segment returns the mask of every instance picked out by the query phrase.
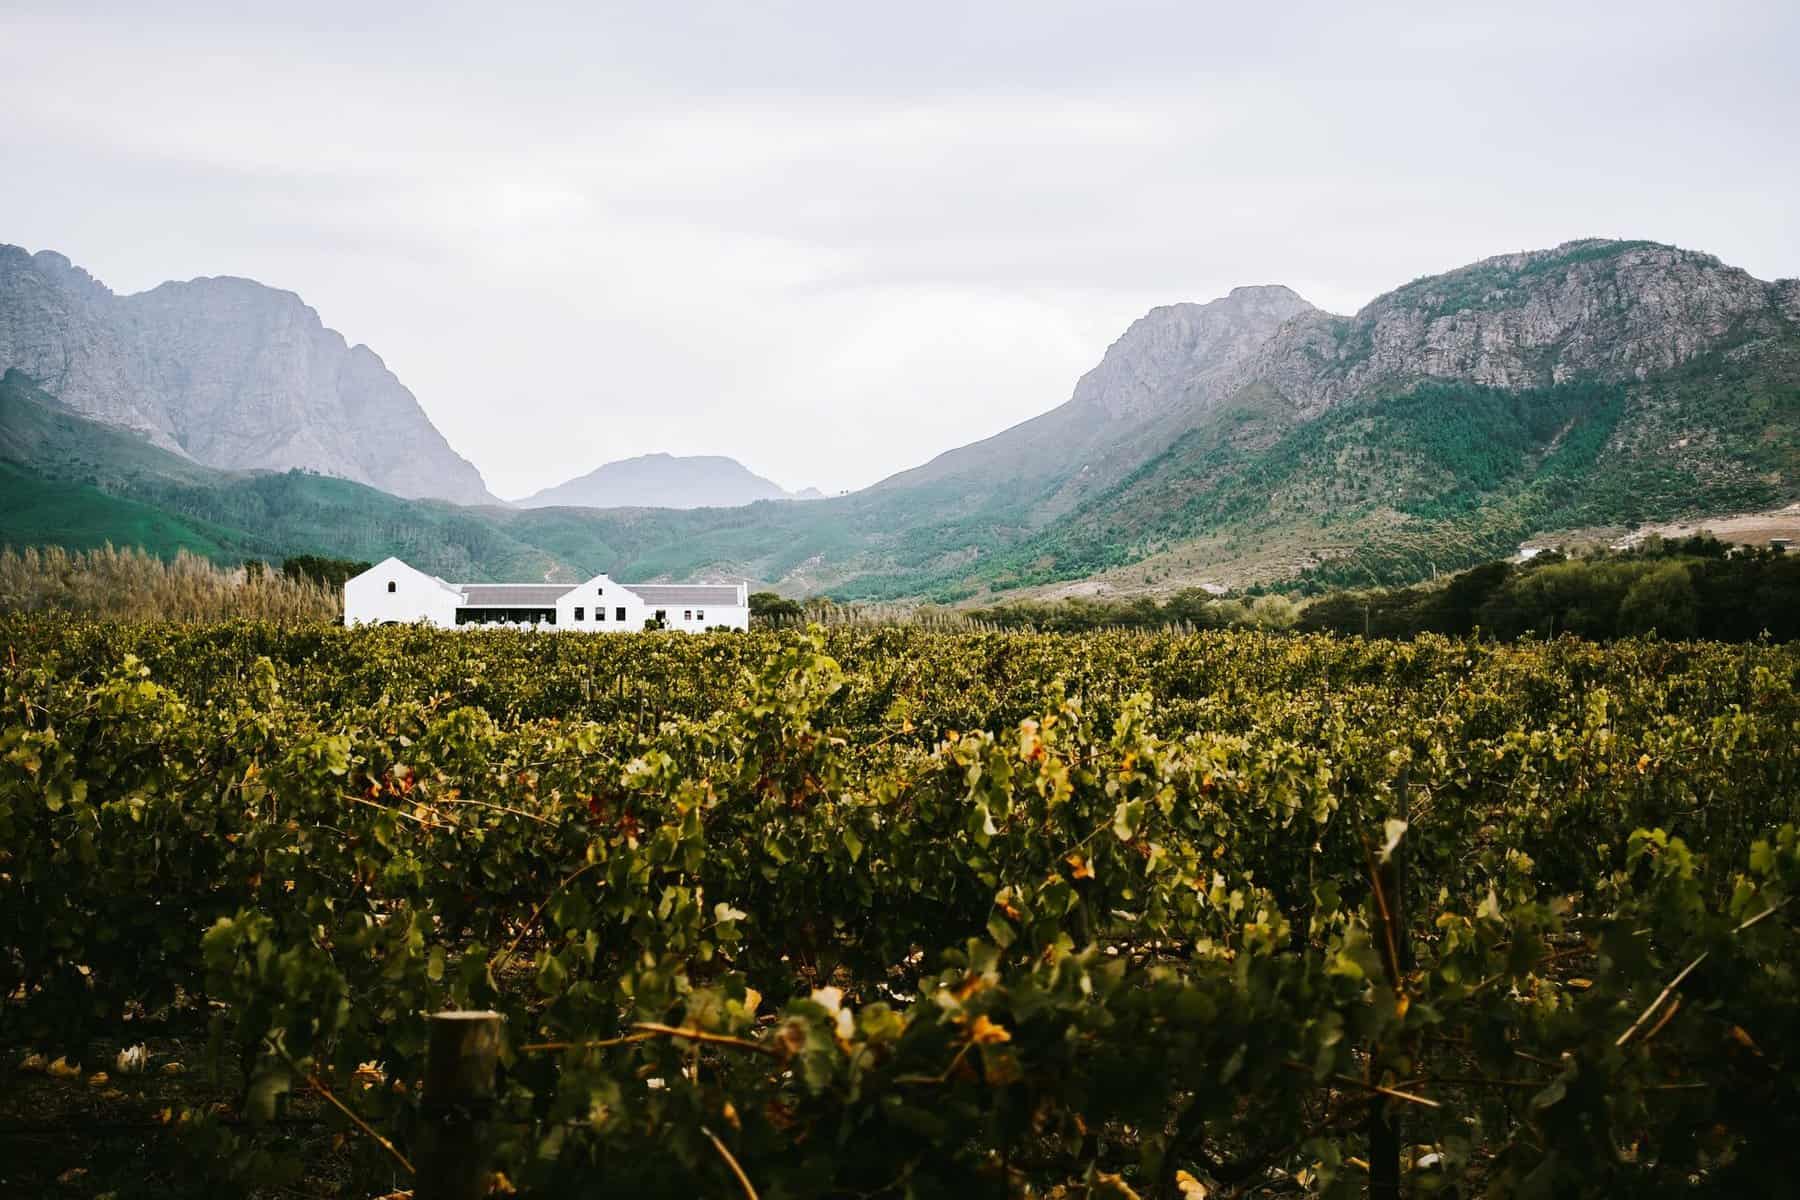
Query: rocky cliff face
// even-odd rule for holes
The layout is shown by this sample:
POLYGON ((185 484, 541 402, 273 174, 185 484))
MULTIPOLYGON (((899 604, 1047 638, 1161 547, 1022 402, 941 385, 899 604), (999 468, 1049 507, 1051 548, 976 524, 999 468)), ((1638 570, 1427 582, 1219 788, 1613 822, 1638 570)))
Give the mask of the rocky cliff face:
POLYGON ((1235 288, 1229 295, 1206 303, 1183 303, 1159 307, 1135 321, 1104 355, 1100 363, 1078 381, 1070 399, 1057 408, 985 440, 941 455, 931 462, 876 484, 876 491, 918 488, 954 489, 964 509, 975 507, 985 496, 1033 502, 1027 520, 1038 524, 1070 509, 1085 496, 1107 486, 1164 445, 1190 423, 1195 406, 1218 394, 1239 368, 1289 321, 1319 312, 1297 294, 1282 285, 1235 288))
POLYGON ((1378 298, 1350 319, 1316 314, 1289 326, 1241 364, 1232 385, 1267 384, 1291 403, 1301 416, 1310 416, 1373 389, 1425 379, 1454 380, 1510 389, 1547 386, 1579 378, 1639 380, 1668 371, 1709 350, 1784 334, 1797 317, 1792 282, 1769 284, 1707 255, 1651 243, 1586 240, 1544 251, 1498 256, 1445 274, 1421 279, 1378 298))
POLYGON ((1277 285, 1236 288, 1226 297, 1204 304, 1186 303, 1155 308, 1132 324, 1110 348, 1099 364, 1078 382, 1069 406, 1090 415, 1123 422, 1151 419, 1181 407, 1186 397, 1209 390, 1216 380, 1227 379, 1244 358, 1260 349, 1284 324, 1298 316, 1319 312, 1291 289, 1277 285))
POLYGON ((137 431, 156 444, 210 466, 228 469, 307 469, 355 480, 401 496, 441 498, 464 504, 496 503, 473 466, 453 451, 411 394, 367 346, 350 346, 295 294, 226 276, 166 284, 139 295, 117 296, 61 255, 0 245, 0 368, 20 368, 60 403, 79 414, 137 431))

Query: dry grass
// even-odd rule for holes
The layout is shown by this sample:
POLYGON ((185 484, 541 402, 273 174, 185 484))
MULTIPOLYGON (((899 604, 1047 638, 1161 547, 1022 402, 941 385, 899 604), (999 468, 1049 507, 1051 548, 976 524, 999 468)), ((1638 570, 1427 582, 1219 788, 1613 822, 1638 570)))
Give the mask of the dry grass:
POLYGON ((56 547, 18 551, 0 548, 0 610, 59 610, 102 618, 132 620, 210 621, 241 618, 286 622, 337 621, 341 616, 341 595, 335 590, 310 581, 289 579, 273 569, 226 568, 184 551, 167 561, 138 549, 110 547, 75 553, 56 547))

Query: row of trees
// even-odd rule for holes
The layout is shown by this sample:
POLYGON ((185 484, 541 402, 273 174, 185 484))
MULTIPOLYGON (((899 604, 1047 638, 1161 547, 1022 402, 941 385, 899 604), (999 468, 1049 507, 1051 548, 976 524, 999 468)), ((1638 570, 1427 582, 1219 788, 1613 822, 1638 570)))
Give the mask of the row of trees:
POLYGON ((1654 633, 1662 637, 1746 641, 1766 635, 1780 642, 1800 637, 1800 558, 1773 551, 1734 551, 1708 537, 1651 543, 1631 552, 1572 559, 1549 553, 1522 565, 1495 561, 1460 574, 1443 587, 1421 586, 1328 596, 1310 604, 1299 619, 1301 630, 1402 637, 1430 631, 1461 636, 1478 630, 1504 638, 1572 634, 1598 640, 1654 633))

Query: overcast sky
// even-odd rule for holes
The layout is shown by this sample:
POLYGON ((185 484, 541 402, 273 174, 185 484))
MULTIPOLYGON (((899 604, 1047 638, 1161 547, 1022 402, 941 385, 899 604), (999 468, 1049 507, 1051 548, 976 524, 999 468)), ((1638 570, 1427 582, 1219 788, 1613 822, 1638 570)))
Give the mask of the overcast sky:
POLYGON ((929 2, 480 4, 0 3, 0 241, 62 251, 121 293, 195 275, 238 274, 298 292, 351 341, 373 346, 499 495, 514 497, 622 457, 653 451, 729 454, 788 487, 855 488, 1057 405, 1128 323, 1154 304, 1214 298, 1237 284, 1283 282, 1324 307, 1350 312, 1386 288, 1487 255, 1593 235, 1650 238, 1710 251, 1765 278, 1800 275, 1800 2, 1333 3, 929 2))

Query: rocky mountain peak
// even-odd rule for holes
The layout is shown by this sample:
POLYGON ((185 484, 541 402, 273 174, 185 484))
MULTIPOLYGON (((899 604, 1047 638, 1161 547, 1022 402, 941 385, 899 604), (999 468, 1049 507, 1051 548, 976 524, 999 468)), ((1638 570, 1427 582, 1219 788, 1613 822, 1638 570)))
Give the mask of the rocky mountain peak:
POLYGON ((1652 242, 1582 239, 1550 249, 1494 256, 1442 274, 1419 279, 1374 299, 1351 319, 1323 318, 1297 322, 1254 354, 1237 382, 1266 381, 1304 414, 1322 410, 1383 382, 1441 378, 1507 388, 1545 386, 1575 378, 1641 379, 1725 344, 1780 332, 1783 323, 1779 289, 1709 255, 1652 242))
POLYGON ((1235 288, 1227 296, 1204 303, 1182 303, 1156 307, 1133 323, 1107 351, 1100 363, 1078 382, 1070 404, 1099 411, 1116 420, 1143 417, 1170 406, 1176 394, 1204 376, 1229 369, 1234 362, 1261 346, 1286 322, 1299 315, 1319 311, 1292 290, 1278 284, 1235 288))
POLYGON ((137 295, 118 296, 59 253, 0 246, 0 369, 16 366, 65 407, 84 416, 131 429, 161 447, 223 469, 307 469, 355 480, 402 496, 440 498, 468 504, 495 503, 474 467, 454 452, 405 387, 366 346, 353 348, 296 294, 239 277, 220 276, 165 283, 137 295))

